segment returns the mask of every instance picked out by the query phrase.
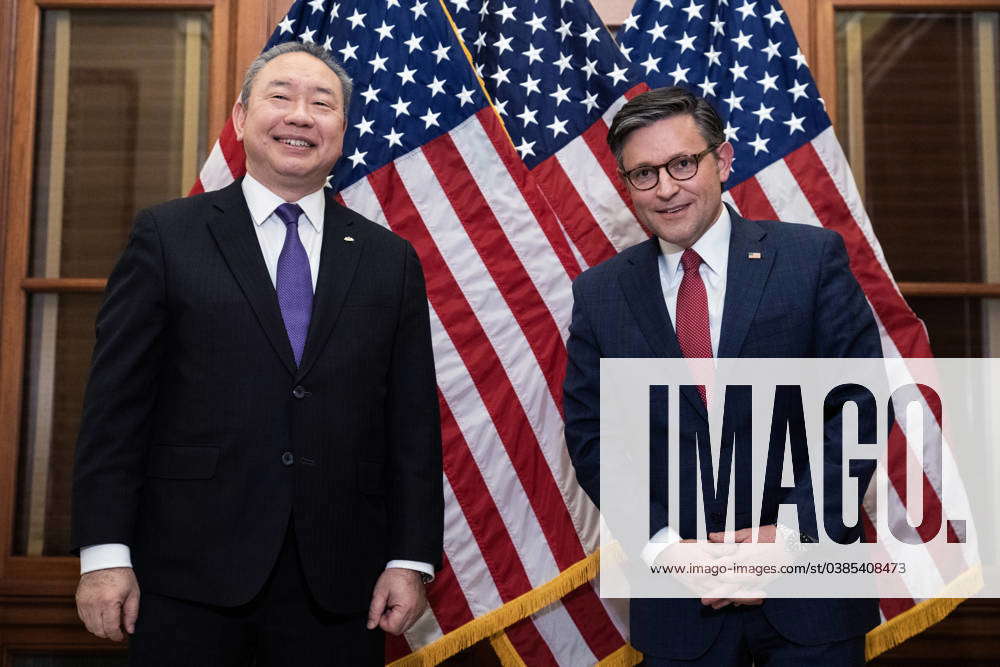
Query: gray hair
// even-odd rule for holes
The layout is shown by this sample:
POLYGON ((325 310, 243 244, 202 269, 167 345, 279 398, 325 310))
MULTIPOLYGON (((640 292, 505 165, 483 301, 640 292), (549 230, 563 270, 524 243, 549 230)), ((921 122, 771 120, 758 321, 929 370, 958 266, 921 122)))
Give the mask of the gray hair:
POLYGON ((695 96, 684 88, 674 86, 654 89, 637 96, 624 105, 616 114, 611 124, 607 137, 608 144, 617 161, 619 169, 623 169, 622 156, 624 142, 630 133, 663 119, 683 114, 691 115, 699 131, 709 146, 721 144, 726 141, 723 122, 717 112, 704 98, 695 96))
POLYGON ((245 108, 248 104, 253 83, 257 75, 267 63, 279 56, 291 53, 301 52, 315 57, 328 67, 340 80, 343 97, 343 115, 347 119, 353 87, 350 77, 341 65, 324 49, 316 44, 293 41, 289 41, 278 44, 263 52, 252 62, 245 74, 240 96, 240 102, 245 108))

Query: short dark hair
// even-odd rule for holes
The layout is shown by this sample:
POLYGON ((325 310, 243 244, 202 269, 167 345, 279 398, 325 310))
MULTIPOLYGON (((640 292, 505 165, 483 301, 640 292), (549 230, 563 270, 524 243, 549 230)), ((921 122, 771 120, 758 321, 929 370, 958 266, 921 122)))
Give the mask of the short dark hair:
POLYGON ((723 121, 713 107, 703 98, 694 95, 684 88, 674 86, 654 89, 637 96, 624 105, 615 115, 608 132, 607 141, 620 169, 623 169, 622 156, 624 142, 631 132, 650 125, 662 119, 684 114, 692 116, 699 131, 709 146, 722 144, 726 139, 723 121))
POLYGON ((245 108, 248 104, 253 83, 257 75, 267 63, 279 56, 289 53, 301 52, 314 56, 332 70, 340 81, 343 95, 343 113, 346 120, 348 114, 353 85, 351 78, 340 64, 323 48, 315 44, 292 41, 278 44, 263 52, 253 61, 246 71, 240 95, 240 104, 245 108))

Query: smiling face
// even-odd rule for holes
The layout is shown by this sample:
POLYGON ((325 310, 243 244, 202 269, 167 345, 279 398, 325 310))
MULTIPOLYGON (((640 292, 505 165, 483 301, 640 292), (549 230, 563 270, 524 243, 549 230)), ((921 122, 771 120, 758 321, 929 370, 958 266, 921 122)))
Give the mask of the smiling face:
POLYGON ((340 79, 321 61, 308 53, 294 52, 275 57, 261 69, 254 80, 247 105, 237 102, 234 106, 232 116, 237 137, 244 145, 247 170, 254 178, 287 201, 294 201, 323 187, 326 177, 341 154, 346 121, 343 112, 344 104, 340 79))
MULTIPOLYGON (((676 181, 667 174, 665 169, 660 169, 658 185, 648 190, 637 190, 625 179, 637 214, 641 222, 655 235, 680 247, 687 248, 694 244, 717 219, 721 211, 721 183, 729 177, 733 153, 732 145, 727 142, 702 158, 696 175, 688 180, 676 181)), ((690 114, 682 114, 659 120, 649 125, 632 131, 625 138, 622 149, 622 164, 625 172, 641 166, 663 165, 677 156, 697 154, 706 149, 708 144, 699 131, 694 119, 690 114)))

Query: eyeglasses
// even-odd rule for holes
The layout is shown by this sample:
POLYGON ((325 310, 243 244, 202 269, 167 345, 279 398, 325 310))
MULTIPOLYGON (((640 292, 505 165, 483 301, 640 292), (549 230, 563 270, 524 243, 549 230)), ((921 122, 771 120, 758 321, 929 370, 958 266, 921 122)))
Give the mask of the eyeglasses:
POLYGON ((646 165, 624 172, 625 177, 636 190, 648 190, 656 187, 659 182, 660 169, 665 168, 669 176, 676 181, 682 181, 691 179, 697 174, 700 161, 703 157, 716 149, 721 144, 713 144, 700 153, 689 155, 680 155, 661 165, 646 165))

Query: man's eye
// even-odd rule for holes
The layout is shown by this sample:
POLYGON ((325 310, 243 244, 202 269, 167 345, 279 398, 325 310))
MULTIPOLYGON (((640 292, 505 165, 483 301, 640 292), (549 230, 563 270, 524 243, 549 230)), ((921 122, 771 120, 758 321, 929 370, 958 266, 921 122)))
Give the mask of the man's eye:
POLYGON ((694 162, 692 158, 688 156, 676 158, 672 163, 672 167, 676 169, 685 170, 689 169, 693 166, 694 162))
POLYGON ((640 167, 633 171, 632 174, 633 179, 640 180, 645 180, 649 179, 654 176, 657 171, 650 167, 640 167))

